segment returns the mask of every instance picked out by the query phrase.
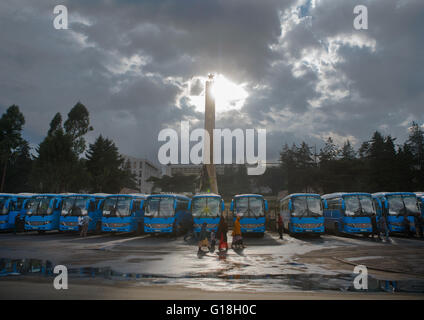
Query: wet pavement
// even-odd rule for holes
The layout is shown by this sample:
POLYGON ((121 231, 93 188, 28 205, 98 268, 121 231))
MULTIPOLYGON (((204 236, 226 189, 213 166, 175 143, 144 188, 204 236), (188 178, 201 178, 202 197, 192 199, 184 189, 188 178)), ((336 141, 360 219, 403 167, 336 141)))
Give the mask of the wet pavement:
POLYGON ((324 292, 328 291, 341 293, 357 291, 352 284, 356 275, 352 272, 356 265, 365 265, 368 269, 368 292, 383 292, 393 294, 401 292, 424 294, 424 241, 399 237, 394 237, 389 244, 361 237, 339 237, 328 235, 317 237, 292 237, 285 235, 284 240, 279 240, 277 234, 267 232, 263 238, 245 237, 246 248, 240 253, 230 249, 224 257, 215 252, 198 255, 196 243, 186 243, 182 237, 175 238, 145 235, 139 236, 120 234, 91 235, 86 238, 80 238, 75 234, 62 234, 51 232, 43 235, 33 233, 17 234, 0 234, 0 281, 8 281, 14 279, 54 278, 53 267, 60 264, 67 266, 69 273, 69 282, 79 279, 90 279, 90 283, 125 284, 142 287, 147 286, 176 286, 213 292, 220 291, 275 292, 324 292))

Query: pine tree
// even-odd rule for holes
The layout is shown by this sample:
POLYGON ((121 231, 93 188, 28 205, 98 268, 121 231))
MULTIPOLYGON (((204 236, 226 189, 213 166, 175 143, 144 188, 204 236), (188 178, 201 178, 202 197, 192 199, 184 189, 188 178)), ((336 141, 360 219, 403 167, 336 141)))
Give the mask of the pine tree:
POLYGON ((86 167, 90 177, 90 186, 91 192, 95 192, 118 193, 123 187, 132 188, 136 188, 134 177, 129 171, 130 170, 124 168, 124 160, 119 153, 118 149, 113 141, 103 137, 100 135, 92 145, 91 143, 86 154, 86 167))

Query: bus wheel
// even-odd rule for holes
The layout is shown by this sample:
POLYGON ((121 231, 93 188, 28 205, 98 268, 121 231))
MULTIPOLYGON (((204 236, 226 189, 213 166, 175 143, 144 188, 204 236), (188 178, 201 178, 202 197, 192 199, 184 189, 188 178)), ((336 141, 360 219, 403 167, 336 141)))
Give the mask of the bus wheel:
POLYGON ((45 232, 45 230, 38 230, 38 232, 37 230, 38 234, 44 234, 45 232))
POLYGON ((100 221, 96 223, 95 234, 101 234, 101 226, 102 226, 100 221))

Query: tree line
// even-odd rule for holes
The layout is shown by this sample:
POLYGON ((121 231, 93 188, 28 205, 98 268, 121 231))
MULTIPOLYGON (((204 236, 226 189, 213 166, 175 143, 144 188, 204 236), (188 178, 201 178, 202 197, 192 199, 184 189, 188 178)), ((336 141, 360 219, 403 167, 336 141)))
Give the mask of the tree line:
POLYGON ((352 146, 348 139, 342 147, 337 146, 330 136, 318 154, 312 152, 312 148, 303 142, 298 146, 294 144, 289 148, 286 144, 280 154, 281 170, 281 176, 284 182, 284 186, 289 193, 300 192, 309 192, 328 193, 340 191, 352 192, 357 191, 369 192, 388 191, 418 191, 424 189, 424 132, 418 124, 413 121, 408 138, 403 144, 395 145, 396 139, 389 135, 385 136, 376 130, 370 140, 363 142, 357 152, 352 146))
MULTIPOLYGON (((305 142, 289 146, 285 144, 282 148, 278 166, 268 167, 265 173, 259 176, 248 176, 246 167, 241 166, 225 169, 224 175, 217 175, 219 193, 225 197, 230 197, 235 194, 256 192, 271 195, 277 195, 281 190, 289 193, 304 192, 315 192, 321 194, 336 192, 352 192, 359 191, 371 193, 381 191, 424 191, 424 132, 418 124, 413 121, 407 141, 400 145, 395 144, 396 138, 385 136, 376 130, 369 140, 362 143, 358 150, 354 149, 349 139, 340 148, 330 136, 326 141, 324 147, 318 152, 305 142)), ((178 175, 171 177, 155 178, 151 180, 160 190, 177 192, 184 191, 195 192, 199 177, 178 175)))
MULTIPOLYGON (((218 186, 221 196, 230 197, 235 194, 255 192, 266 194, 275 195, 284 190, 289 193, 302 192, 330 193, 340 191, 361 191, 366 192, 389 191, 424 191, 424 133, 419 124, 412 122, 408 139, 402 144, 396 144, 396 139, 389 135, 385 136, 377 131, 355 151, 348 139, 340 148, 330 136, 325 143, 324 147, 317 152, 304 141, 300 144, 284 145, 280 153, 279 166, 268 167, 265 173, 259 176, 248 176, 245 165, 225 169, 224 174, 217 176, 218 186)), ((46 136, 38 146, 33 155, 29 144, 22 135, 25 118, 16 105, 10 106, 0 118, 0 165, 1 179, 0 192, 14 193, 27 191, 40 193, 85 192, 117 193, 124 187, 136 189, 135 179, 131 173, 129 163, 125 163, 113 141, 100 135, 96 139, 94 143, 86 147, 85 135, 92 130, 88 109, 79 101, 69 112, 64 122, 60 113, 56 114, 51 121, 46 136)), ((202 177, 175 175, 172 177, 164 176, 160 178, 151 177, 150 181, 154 183, 154 190, 177 192, 196 192, 202 177)))
POLYGON ((46 136, 36 148, 33 155, 29 144, 22 135, 25 118, 17 105, 12 105, 5 111, 0 119, 0 155, 1 181, 0 192, 16 193, 23 192, 50 193, 77 192, 96 193, 94 192, 117 193, 124 187, 131 188, 136 187, 134 178, 129 169, 129 164, 125 162, 113 141, 100 135, 96 139, 94 143, 86 147, 85 135, 94 128, 90 125, 89 111, 82 103, 78 102, 67 115, 67 119, 63 121, 61 113, 57 113, 51 121, 46 136))

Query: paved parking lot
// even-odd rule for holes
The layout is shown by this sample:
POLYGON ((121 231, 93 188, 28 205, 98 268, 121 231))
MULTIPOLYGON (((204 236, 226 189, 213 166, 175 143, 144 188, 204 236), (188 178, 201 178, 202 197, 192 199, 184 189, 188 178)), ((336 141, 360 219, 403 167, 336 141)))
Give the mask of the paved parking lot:
POLYGON ((288 298, 321 297, 346 298, 393 297, 424 298, 424 241, 393 236, 390 243, 381 242, 361 237, 338 237, 331 235, 316 237, 292 237, 285 235, 281 241, 276 233, 267 232, 263 238, 245 237, 246 248, 241 252, 229 251, 225 258, 213 253, 198 257, 196 243, 186 243, 182 237, 174 238, 163 236, 120 234, 89 235, 86 239, 74 234, 50 232, 43 235, 35 233, 23 233, 16 235, 8 233, 0 234, 0 255, 2 271, 0 297, 5 298, 14 294, 20 298, 61 298, 60 293, 52 287, 54 275, 43 275, 41 266, 65 265, 69 272, 69 289, 64 297, 83 298, 112 298, 124 288, 132 290, 116 297, 149 298, 177 298, 181 299, 198 297, 215 299, 220 293, 222 298, 288 298), (368 293, 358 292, 353 289, 354 269, 355 265, 366 265, 368 272, 368 293), (9 270, 13 263, 27 266, 14 274, 9 270))

